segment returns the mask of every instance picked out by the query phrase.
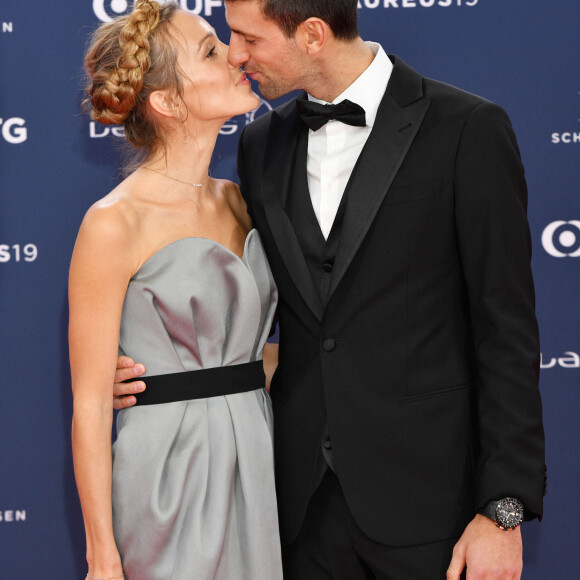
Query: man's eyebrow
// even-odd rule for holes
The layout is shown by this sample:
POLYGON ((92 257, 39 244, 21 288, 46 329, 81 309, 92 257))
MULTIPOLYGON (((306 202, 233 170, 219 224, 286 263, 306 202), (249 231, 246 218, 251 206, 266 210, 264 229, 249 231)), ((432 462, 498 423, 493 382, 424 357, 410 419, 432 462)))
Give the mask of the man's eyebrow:
POLYGON ((231 33, 239 35, 246 37, 256 38, 258 37, 256 33, 246 32, 248 31, 243 31, 230 27, 229 26, 231 33))

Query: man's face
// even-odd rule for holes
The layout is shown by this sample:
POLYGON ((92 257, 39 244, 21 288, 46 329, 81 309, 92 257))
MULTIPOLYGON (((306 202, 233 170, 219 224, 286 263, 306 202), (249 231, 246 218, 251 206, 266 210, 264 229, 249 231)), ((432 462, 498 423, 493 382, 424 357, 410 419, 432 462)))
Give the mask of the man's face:
POLYGON ((272 21, 265 18, 261 12, 259 0, 242 0, 232 1, 226 0, 226 19, 231 31, 232 29, 228 58, 231 65, 237 67, 243 67, 248 76, 259 83, 261 93, 268 99, 275 99, 295 89, 304 88, 308 70, 306 59, 297 46, 295 40, 287 38, 279 27, 272 21))

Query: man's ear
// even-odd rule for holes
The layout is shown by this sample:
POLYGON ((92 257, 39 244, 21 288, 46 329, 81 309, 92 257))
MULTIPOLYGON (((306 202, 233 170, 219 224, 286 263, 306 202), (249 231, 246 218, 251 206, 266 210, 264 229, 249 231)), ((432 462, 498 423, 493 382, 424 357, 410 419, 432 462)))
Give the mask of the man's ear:
POLYGON ((177 106, 174 99, 169 95, 167 91, 162 90, 152 91, 149 97, 149 104, 154 111, 165 117, 174 118, 178 118, 179 105, 177 106))
POLYGON ((324 20, 315 17, 311 17, 298 25, 295 36, 298 45, 310 56, 315 56, 324 48, 329 40, 332 33, 330 28, 324 20))

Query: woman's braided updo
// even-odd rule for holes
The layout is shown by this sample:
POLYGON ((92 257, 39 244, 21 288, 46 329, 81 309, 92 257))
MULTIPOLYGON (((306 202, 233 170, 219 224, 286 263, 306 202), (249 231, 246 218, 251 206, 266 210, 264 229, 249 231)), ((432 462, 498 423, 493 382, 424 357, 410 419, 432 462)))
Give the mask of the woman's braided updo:
POLYGON ((86 105, 89 109, 93 119, 105 124, 123 124, 128 141, 137 148, 146 148, 149 155, 156 147, 161 139, 159 129, 148 114, 147 103, 152 91, 163 89, 175 89, 179 94, 182 88, 177 70, 177 50, 169 25, 172 16, 178 8, 175 4, 165 4, 161 6, 153 0, 137 0, 134 11, 111 22, 102 25, 93 33, 85 58, 85 64, 88 80, 86 105))

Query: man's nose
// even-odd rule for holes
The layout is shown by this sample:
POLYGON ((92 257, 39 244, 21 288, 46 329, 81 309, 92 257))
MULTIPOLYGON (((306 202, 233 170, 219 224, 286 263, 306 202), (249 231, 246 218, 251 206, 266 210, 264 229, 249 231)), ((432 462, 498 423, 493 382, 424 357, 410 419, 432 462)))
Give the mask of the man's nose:
POLYGON ((238 36, 232 33, 230 40, 228 55, 228 61, 231 66, 236 67, 242 67, 249 59, 249 55, 247 49, 246 49, 244 40, 238 36))

